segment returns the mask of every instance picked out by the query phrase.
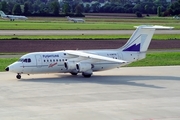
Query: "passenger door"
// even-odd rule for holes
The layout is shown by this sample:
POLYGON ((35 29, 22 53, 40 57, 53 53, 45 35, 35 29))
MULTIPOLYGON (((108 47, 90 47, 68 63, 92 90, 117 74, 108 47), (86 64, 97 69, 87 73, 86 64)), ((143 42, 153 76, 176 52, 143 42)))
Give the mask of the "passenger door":
POLYGON ((42 63, 42 60, 41 55, 35 55, 36 59, 36 65, 37 67, 41 67, 42 63))

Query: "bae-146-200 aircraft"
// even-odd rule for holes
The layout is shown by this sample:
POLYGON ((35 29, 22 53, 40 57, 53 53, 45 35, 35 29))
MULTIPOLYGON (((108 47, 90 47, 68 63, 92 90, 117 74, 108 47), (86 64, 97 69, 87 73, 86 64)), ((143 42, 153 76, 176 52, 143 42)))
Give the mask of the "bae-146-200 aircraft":
POLYGON ((73 21, 74 23, 81 22, 85 22, 85 20, 80 18, 72 18, 68 16, 67 17, 68 21, 73 21))
POLYGON ((29 19, 25 16, 11 15, 7 15, 2 11, 0 11, 1 17, 5 19, 10 19, 10 21, 13 21, 18 19, 22 20, 26 20, 29 19))
POLYGON ((46 52, 37 52, 29 53, 23 56, 16 62, 6 67, 6 71, 17 73, 17 79, 21 79, 21 74, 30 74, 51 73, 71 73, 72 75, 76 75, 81 72, 84 77, 90 77, 94 73, 93 72, 106 70, 120 67, 131 63, 132 62, 143 59, 146 57, 146 52, 147 50, 153 35, 156 29, 173 29, 173 27, 158 26, 154 26, 140 25, 142 26, 138 26, 130 38, 125 45, 121 47, 116 49, 94 50, 66 50, 62 51, 46 52))

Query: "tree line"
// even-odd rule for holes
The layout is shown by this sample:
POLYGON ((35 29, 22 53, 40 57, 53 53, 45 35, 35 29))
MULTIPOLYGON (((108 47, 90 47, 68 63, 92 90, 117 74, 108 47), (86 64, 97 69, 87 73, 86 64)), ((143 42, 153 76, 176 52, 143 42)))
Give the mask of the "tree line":
POLYGON ((102 4, 102 0, 97 0, 91 4, 89 0, 89 3, 83 4, 81 0, 62 0, 64 1, 60 2, 57 0, 0 0, 0 10, 4 11, 7 14, 25 15, 28 16, 63 16, 70 15, 79 16, 83 16, 82 12, 83 13, 136 13, 138 12, 142 14, 158 14, 158 16, 166 16, 179 15, 180 13, 180 0, 178 0, 172 3, 169 3, 164 0, 146 0, 143 2, 139 1, 141 0, 136 0, 133 3, 127 0, 109 0, 111 1, 104 4, 102 4))

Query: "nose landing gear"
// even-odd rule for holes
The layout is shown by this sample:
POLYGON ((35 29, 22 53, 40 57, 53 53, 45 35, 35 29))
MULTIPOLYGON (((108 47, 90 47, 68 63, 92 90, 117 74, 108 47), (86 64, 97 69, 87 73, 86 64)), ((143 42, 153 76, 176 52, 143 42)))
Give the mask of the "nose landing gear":
POLYGON ((21 79, 21 75, 18 73, 16 76, 17 79, 21 79))

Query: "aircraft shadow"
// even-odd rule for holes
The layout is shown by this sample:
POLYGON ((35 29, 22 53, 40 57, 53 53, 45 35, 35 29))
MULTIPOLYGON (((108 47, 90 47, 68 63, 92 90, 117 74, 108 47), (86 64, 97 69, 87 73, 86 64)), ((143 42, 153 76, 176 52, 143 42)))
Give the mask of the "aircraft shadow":
POLYGON ((22 79, 18 81, 29 82, 39 82, 56 83, 74 84, 85 83, 103 84, 114 85, 124 85, 137 86, 141 87, 158 88, 164 88, 164 87, 153 85, 151 85, 143 83, 138 83, 138 81, 156 80, 175 80, 180 81, 180 77, 170 76, 142 76, 130 75, 122 76, 124 75, 119 75, 113 76, 115 75, 105 76, 97 76, 95 75, 90 78, 85 78, 80 75, 76 76, 68 75, 57 75, 57 77, 49 78, 40 78, 26 79, 22 79))

